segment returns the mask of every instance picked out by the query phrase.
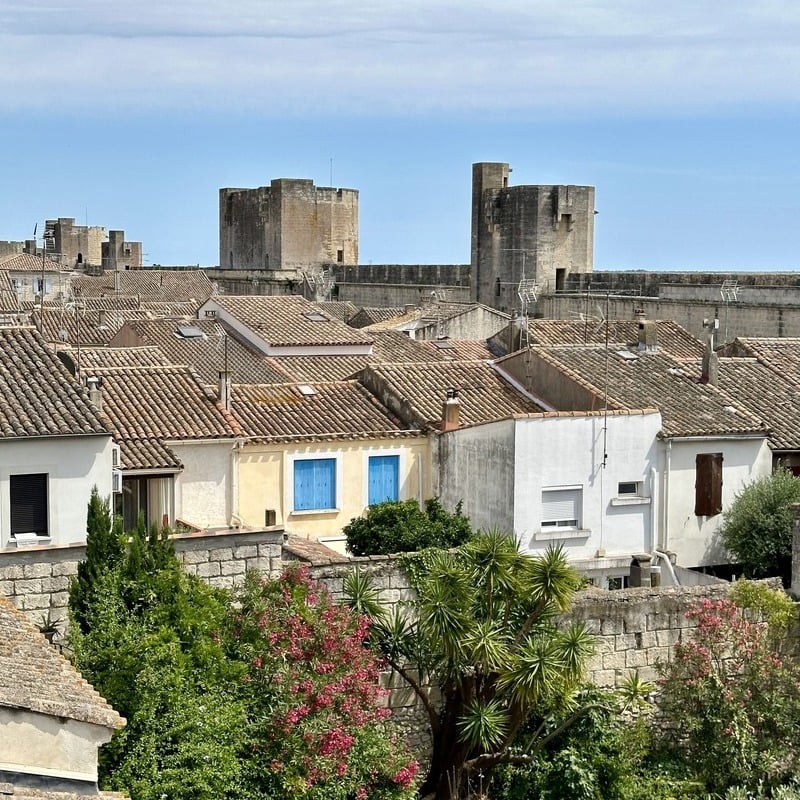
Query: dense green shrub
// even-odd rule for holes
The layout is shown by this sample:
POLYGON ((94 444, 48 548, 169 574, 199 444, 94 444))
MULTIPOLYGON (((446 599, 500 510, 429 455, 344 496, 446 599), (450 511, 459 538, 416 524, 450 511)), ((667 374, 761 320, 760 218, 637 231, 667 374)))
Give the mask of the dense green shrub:
POLYGON ((432 547, 455 547, 467 541, 472 535, 469 519, 462 514, 462 503, 457 504, 454 514, 447 512, 436 497, 426 501, 424 510, 420 509, 418 502, 414 500, 381 503, 371 506, 364 517, 355 518, 344 528, 349 552, 358 556, 396 553, 414 551, 432 547))
POLYGON ((730 508, 724 515, 721 533, 723 543, 734 559, 742 565, 745 575, 752 578, 781 576, 787 586, 790 579, 793 518, 792 504, 800 501, 800 480, 786 470, 780 469, 769 476, 755 481, 744 488, 736 497, 730 508))

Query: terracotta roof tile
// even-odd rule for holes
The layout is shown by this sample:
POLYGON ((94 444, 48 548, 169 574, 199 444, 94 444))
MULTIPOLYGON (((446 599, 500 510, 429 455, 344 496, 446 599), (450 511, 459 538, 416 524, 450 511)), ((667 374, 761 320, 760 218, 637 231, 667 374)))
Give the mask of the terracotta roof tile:
MULTIPOLYGON (((85 348, 80 350, 80 369, 90 372, 101 368, 167 366, 170 362, 157 346, 144 346, 142 347, 111 347, 85 348)), ((73 363, 78 360, 77 351, 73 350, 68 353, 73 363)))
MULTIPOLYGON (((12 255, 0 256, 0 269, 13 272, 36 272, 41 273, 43 266, 43 261, 41 255, 23 254, 14 254, 12 255)), ((44 268, 47 273, 71 273, 70 269, 59 262, 45 257, 44 264, 44 268)))
MULTIPOLYGON (((530 343, 540 345, 603 344, 607 341, 636 346, 638 342, 639 328, 639 320, 567 320, 529 319, 528 324, 530 343)), ((671 320, 651 320, 655 327, 658 348, 676 358, 683 359, 702 358, 705 346, 677 323, 671 320)))
POLYGON ((432 340, 420 340, 418 345, 434 353, 444 360, 465 360, 469 361, 480 360, 493 360, 499 353, 484 340, 469 340, 444 338, 432 340))
POLYGON ((313 303, 298 295, 258 296, 221 296, 213 297, 213 302, 226 312, 235 317, 273 346, 312 345, 370 345, 374 338, 349 327, 340 320, 325 313, 313 303))
POLYGON ((84 378, 92 375, 102 378, 102 411, 110 420, 115 439, 121 447, 123 469, 149 469, 180 466, 180 462, 169 449, 169 440, 198 440, 236 437, 240 432, 237 424, 229 414, 218 405, 213 394, 200 383, 196 375, 188 366, 150 366, 133 368, 117 367, 94 367, 91 371, 83 369, 84 378))
POLYGON ((12 604, 7 598, 0 596, 0 706, 19 709, 103 726, 114 729, 122 727, 125 721, 80 675, 74 668, 12 604))
POLYGON ((202 303, 214 293, 214 287, 203 270, 164 270, 148 269, 108 271, 101 276, 76 276, 72 282, 72 289, 75 297, 101 297, 117 295, 137 296, 143 300, 202 303))
MULTIPOLYGON (((634 408, 657 407, 662 412, 663 431, 666 436, 686 436, 764 433, 761 421, 736 405, 732 398, 719 388, 702 382, 699 368, 692 363, 684 363, 660 350, 641 352, 622 343, 610 343, 608 347, 595 345, 532 347, 532 353, 553 365, 576 382, 587 387, 601 400, 607 393, 610 408, 634 408)), ((557 406, 559 398, 547 397, 548 402, 557 406)), ((520 353, 506 358, 521 358, 520 353)), ((504 359, 497 363, 502 368, 504 359)))
POLYGON ((108 430, 90 402, 86 391, 74 381, 54 352, 49 349, 34 329, 21 327, 0 327, 0 438, 83 435, 88 434, 107 434, 108 430))
POLYGON ((8 312, 15 313, 20 310, 20 306, 18 298, 12 284, 10 276, 8 272, 0 269, 0 313, 6 313, 8 312))
POLYGON ((156 345, 170 364, 192 366, 206 385, 217 386, 219 372, 224 370, 226 364, 233 383, 283 383, 292 379, 291 375, 281 367, 279 362, 258 352, 237 336, 235 332, 211 319, 173 320, 172 319, 128 321, 110 341, 111 345, 131 344, 132 340, 141 346, 156 345))
POLYGON ((324 437, 331 438, 371 435, 393 435, 406 431, 407 427, 362 386, 354 381, 328 383, 233 386, 232 411, 246 436, 256 441, 298 437, 324 437))
POLYGON ((330 316, 341 320, 346 323, 356 314, 358 313, 359 309, 357 305, 350 301, 316 301, 316 305, 323 311, 330 316))
POLYGON ((351 327, 358 328, 362 328, 401 316, 405 310, 403 306, 397 307, 362 307, 358 311, 348 322, 351 327))
POLYGON ((443 404, 448 388, 456 388, 461 406, 460 418, 463 426, 505 418, 517 413, 539 412, 543 409, 512 388, 490 365, 483 361, 443 361, 445 362, 371 365, 362 375, 361 380, 383 398, 383 386, 404 406, 409 422, 428 428, 439 428, 443 404))

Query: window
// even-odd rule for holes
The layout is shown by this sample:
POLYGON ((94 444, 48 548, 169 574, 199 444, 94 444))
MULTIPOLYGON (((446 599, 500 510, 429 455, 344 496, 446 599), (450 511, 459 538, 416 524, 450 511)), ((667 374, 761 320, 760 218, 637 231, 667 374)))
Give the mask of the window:
POLYGON ((399 455, 384 455, 382 456, 370 456, 368 462, 368 504, 372 505, 387 501, 397 501, 399 497, 399 455))
POLYGON ((297 511, 312 510, 327 510, 336 508, 336 458, 325 458, 323 459, 299 459, 294 461, 294 499, 293 510, 297 511))
POLYGON ((48 477, 47 473, 10 475, 10 490, 11 536, 33 533, 39 536, 48 536, 48 477))
POLYGON ((630 481, 626 482, 618 482, 618 490, 617 494, 621 496, 629 495, 637 496, 641 495, 642 483, 635 481, 630 481))
POLYGON ((342 249, 338 249, 337 252, 337 262, 339 263, 343 263, 344 261, 344 250, 342 249))
POLYGON ((571 488, 567 489, 551 489, 542 491, 542 528, 579 528, 581 522, 582 490, 578 488, 571 488))
POLYGON ((696 455, 695 514, 699 516, 713 516, 722 512, 722 469, 723 457, 722 453, 706 453, 696 455))

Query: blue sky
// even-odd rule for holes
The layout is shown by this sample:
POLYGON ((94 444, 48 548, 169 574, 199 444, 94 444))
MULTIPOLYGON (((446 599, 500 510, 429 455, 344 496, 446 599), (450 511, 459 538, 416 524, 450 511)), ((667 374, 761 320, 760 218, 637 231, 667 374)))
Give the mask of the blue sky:
POLYGON ((361 263, 465 263, 469 260, 471 163, 504 160, 513 166, 512 183, 571 183, 596 185, 596 268, 789 270, 800 267, 800 3, 783 0, 679 0, 658 4, 636 0, 530 0, 526 2, 313 0, 143 0, 0 0, 0 239, 28 239, 36 223, 60 215, 126 232, 128 239, 143 241, 146 263, 215 265, 218 260, 218 189, 225 186, 260 186, 279 176, 360 189, 360 256, 361 263))

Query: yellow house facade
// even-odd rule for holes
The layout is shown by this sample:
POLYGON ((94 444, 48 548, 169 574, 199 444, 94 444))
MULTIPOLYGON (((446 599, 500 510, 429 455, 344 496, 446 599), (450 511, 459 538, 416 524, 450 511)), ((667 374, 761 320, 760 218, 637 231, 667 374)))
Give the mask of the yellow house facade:
POLYGON ((370 438, 346 438, 320 441, 315 439, 245 444, 239 454, 239 513, 244 525, 280 525, 289 533, 323 541, 335 549, 344 550, 342 530, 352 519, 361 516, 373 501, 415 499, 421 504, 432 495, 428 438, 420 432, 402 432, 391 436, 370 438), (310 474, 310 480, 325 483, 321 491, 306 492, 304 476, 310 474), (376 470, 384 474, 376 477, 376 470))

